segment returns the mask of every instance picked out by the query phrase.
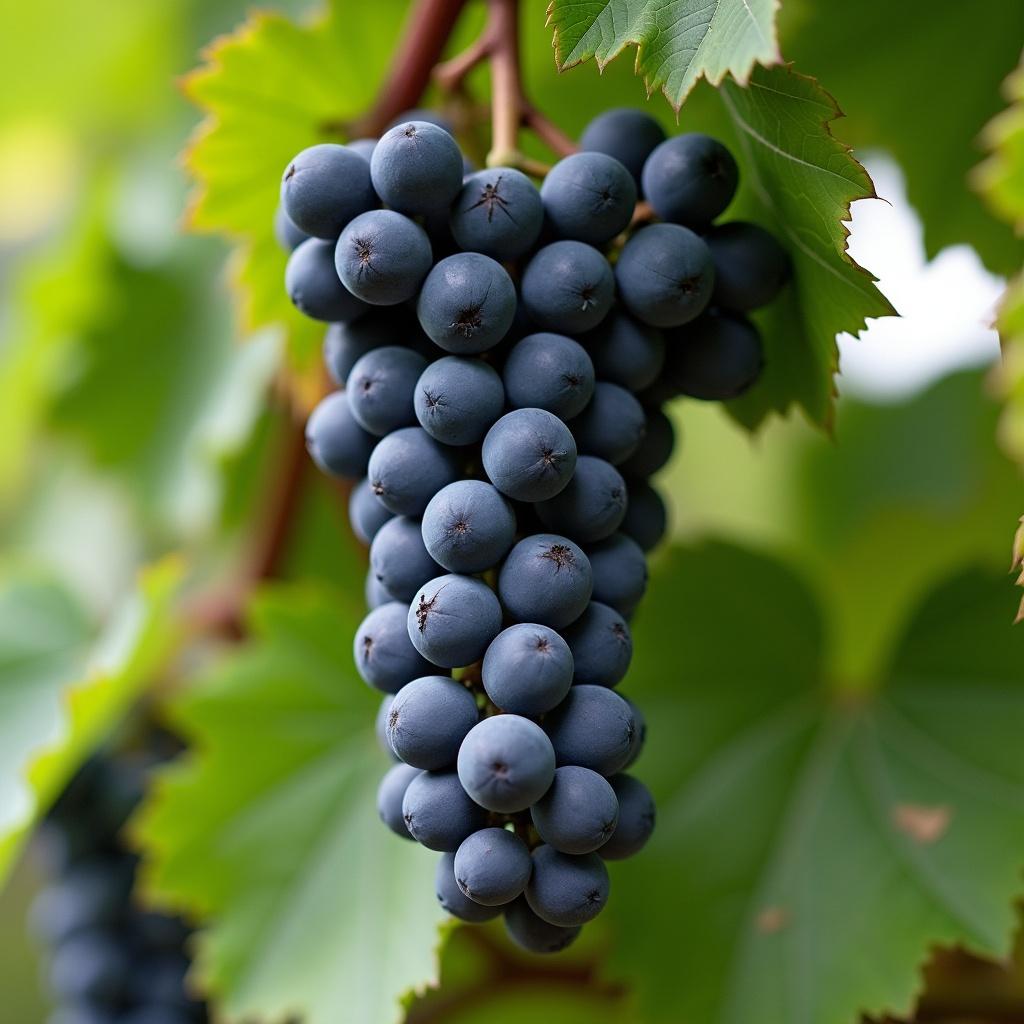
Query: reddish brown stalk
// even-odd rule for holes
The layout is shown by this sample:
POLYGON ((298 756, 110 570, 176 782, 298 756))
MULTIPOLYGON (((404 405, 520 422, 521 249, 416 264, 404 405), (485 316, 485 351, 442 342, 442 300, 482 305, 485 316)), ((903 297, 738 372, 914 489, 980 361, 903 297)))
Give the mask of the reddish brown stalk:
POLYGON ((578 146, 570 137, 538 110, 530 104, 526 104, 523 111, 523 123, 549 148, 560 157, 568 156, 578 151, 578 146))
POLYGON ((487 161, 490 166, 503 165, 515 166, 537 175, 543 175, 548 168, 522 154, 519 149, 519 129, 525 125, 559 157, 576 151, 576 143, 527 100, 522 78, 519 43, 519 0, 489 0, 489 17, 484 30, 474 43, 463 52, 434 69, 434 78, 439 87, 450 93, 463 93, 466 78, 473 69, 489 59, 491 67, 492 87, 492 147, 487 161))
POLYGON ((253 531, 251 545, 231 582, 222 589, 199 596, 188 610, 188 619, 193 626, 204 633, 237 639, 244 635, 244 607, 252 588, 262 580, 274 578, 279 574, 311 468, 309 456, 306 449, 302 422, 296 419, 289 422, 287 434, 281 441, 279 456, 270 469, 264 499, 260 506, 267 511, 253 531))
POLYGON ((466 50, 435 68, 433 72, 433 78, 438 87, 447 92, 454 93, 462 91, 467 77, 475 68, 488 59, 492 51, 492 36, 486 29, 466 50))
POLYGON ((398 115, 419 103, 465 4, 465 0, 420 0, 413 8, 404 28, 401 40, 392 60, 391 68, 383 84, 374 107, 353 129, 353 135, 377 136, 398 115))

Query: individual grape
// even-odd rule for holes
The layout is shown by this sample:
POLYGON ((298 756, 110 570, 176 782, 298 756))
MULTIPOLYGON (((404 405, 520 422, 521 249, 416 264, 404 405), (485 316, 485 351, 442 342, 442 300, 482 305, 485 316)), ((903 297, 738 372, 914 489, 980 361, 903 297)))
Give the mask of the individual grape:
POLYGON ((628 768, 638 760, 646 744, 647 730, 646 720, 639 706, 628 698, 624 698, 632 711, 636 727, 629 757, 623 768, 628 768))
POLYGON ((422 845, 439 852, 454 852, 469 835, 486 826, 487 813, 467 795, 455 771, 441 772, 423 771, 408 785, 403 802, 404 820, 410 834, 422 845))
POLYGON ((547 529, 554 533, 563 534, 580 543, 593 543, 609 536, 617 530, 625 515, 627 503, 627 490, 625 482, 617 470, 608 461, 589 455, 581 455, 577 461, 575 473, 569 483, 558 495, 536 505, 539 517, 547 529))
POLYGON ((439 770, 454 765, 463 739, 478 720, 479 714, 473 694, 461 684, 448 677, 434 675, 412 680, 396 694, 387 718, 387 737, 390 746, 403 762, 428 770, 439 770))
POLYGON ((538 239, 543 223, 543 207, 540 194, 528 177, 520 171, 504 166, 476 172, 467 178, 451 210, 450 227, 454 239, 462 250, 482 253, 500 261, 514 260, 528 252, 538 239))
POLYGON ((563 703, 545 720, 545 728, 551 740, 559 766, 574 765, 589 768, 606 776, 614 774, 623 768, 631 752, 631 747, 636 731, 636 723, 629 704, 622 696, 604 686, 574 684, 563 703))
POLYGON ((655 803, 647 787, 635 777, 624 774, 616 774, 609 779, 619 804, 619 817, 617 826, 608 840, 600 849, 599 854, 603 859, 614 860, 626 859, 638 853, 646 844, 654 830, 656 819, 655 803))
POLYGON ((713 227, 704 238, 711 252, 715 270, 715 284, 711 301, 716 305, 736 312, 748 312, 766 305, 776 297, 790 276, 791 269, 788 254, 772 234, 759 226, 748 222, 736 221, 713 227))
POLYGON ((479 359, 470 357, 446 356, 430 364, 424 371, 417 384, 414 397, 415 412, 420 425, 436 440, 448 445, 458 446, 478 443, 502 413, 505 402, 504 390, 501 379, 493 367, 479 359))
POLYGON ((694 320, 708 305, 714 284, 714 267, 709 248, 699 236, 688 228, 675 224, 653 224, 642 228, 634 234, 622 249, 615 270, 616 286, 623 301, 632 314, 646 324, 660 328, 676 327, 694 320))
POLYGON ((398 346, 384 346, 368 353, 359 359, 349 375, 345 390, 349 397, 349 406, 353 416, 368 432, 380 437, 402 427, 414 425, 416 421, 413 399, 417 381, 427 365, 426 359, 410 349, 398 346))
POLYGON ((365 617, 355 635, 354 652, 357 668, 362 678, 371 686, 386 693, 395 693, 412 679, 437 672, 434 665, 422 658, 410 640, 406 626, 407 609, 404 604, 392 601, 373 610, 365 617))
POLYGON ((393 210, 372 210, 357 217, 347 225, 338 240, 335 252, 336 275, 350 292, 366 303, 376 306, 389 306, 404 302, 414 296, 430 269, 433 257, 429 239, 425 231, 412 220, 393 210))
POLYGON ((372 184, 380 198, 392 209, 408 215, 427 214, 448 208, 462 188, 463 162, 459 147, 446 129, 422 120, 414 120, 397 124, 386 132, 377 143, 370 162, 372 184))
POLYGON ((504 915, 506 930, 509 936, 515 943, 528 952, 539 954, 552 954, 562 951, 575 941, 581 930, 580 926, 572 927, 560 927, 549 923, 537 916, 529 906, 524 896, 508 906, 504 915))
POLYGON ((484 254, 463 252, 449 256, 435 265, 424 282, 417 303, 418 319, 425 333, 443 350, 458 355, 477 354, 493 347, 504 337, 513 322, 516 304, 515 287, 507 272, 499 263, 484 254))
POLYGON ((288 216, 283 206, 279 205, 275 211, 274 220, 274 235, 280 247, 287 252, 293 251, 297 246, 311 237, 308 233, 304 232, 294 224, 288 216))
POLYGON ((646 412, 644 440, 634 453, 619 466, 622 472, 630 476, 644 478, 654 475, 666 465, 672 454, 675 443, 675 432, 671 421, 661 409, 654 408, 646 412))
POLYGON ((524 841, 512 832, 501 828, 490 827, 471 834, 460 846, 454 857, 454 871, 457 884, 467 897, 480 904, 493 907, 506 905, 523 893, 533 868, 530 853, 524 841))
POLYGON ((323 472, 342 478, 357 479, 365 474, 370 457, 376 440, 357 423, 351 413, 347 397, 344 392, 339 391, 327 395, 314 409, 307 422, 305 432, 306 447, 314 461, 323 472))
POLYGON ((371 568, 367 573, 364 585, 364 599, 368 608, 372 610, 394 601, 393 597, 376 578, 371 568))
POLYGON ((422 519, 422 540, 432 559, 449 572, 470 574, 483 572, 497 565, 512 546, 516 530, 516 518, 509 502, 490 483, 474 480, 459 480, 441 489, 430 501, 422 519))
POLYGON ((591 564, 593 587, 592 600, 610 606, 626 617, 631 616, 646 591, 648 576, 646 559, 643 551, 636 541, 621 531, 585 550, 591 564))
POLYGON ((124 948, 114 933, 96 929, 82 932, 68 938, 55 948, 50 965, 49 978, 50 987, 59 999, 73 1002, 77 1000, 115 1002, 128 984, 130 965, 124 948))
POLYGON ((667 530, 667 510, 659 492, 644 480, 631 479, 627 482, 628 496, 627 512, 621 527, 621 532, 632 538, 644 551, 650 551, 660 543, 667 530))
POLYGON ((577 545, 567 538, 552 534, 536 534, 521 541, 513 547, 499 573, 498 591, 503 605, 510 615, 521 622, 536 623, 558 629, 567 626, 582 614, 590 599, 592 588, 591 571, 588 558, 577 545))
POLYGON ((415 318, 405 306, 365 307, 368 311, 350 323, 331 324, 326 331, 323 348, 324 364, 335 383, 343 387, 356 362, 370 351, 389 345, 400 345, 411 349, 425 356, 432 356, 435 350, 431 342, 423 334, 415 318))
POLYGON ((357 538, 365 545, 369 546, 381 527, 395 516, 374 495, 368 480, 364 478, 352 490, 349 497, 348 508, 349 522, 357 538))
POLYGON ((504 415, 490 428, 484 439, 482 453, 483 467, 492 484, 505 495, 515 500, 534 502, 551 498, 564 488, 573 475, 577 454, 575 440, 566 425, 556 416, 542 409, 518 409, 504 415))
POLYGON ((595 368, 587 351, 576 341, 558 334, 542 332, 528 335, 517 342, 508 354, 502 371, 505 393, 510 407, 514 409, 529 408, 543 409, 565 420, 572 418, 583 410, 592 396, 595 383, 595 368))
POLYGON ((365 137, 346 142, 346 148, 356 153, 364 159, 369 166, 373 152, 377 144, 377 138, 365 137))
POLYGON ((643 441, 647 415, 634 395, 620 386, 598 380, 591 401, 583 412, 571 422, 570 428, 581 453, 598 457, 616 465, 626 460, 637 450, 643 441))
POLYGON ((644 165, 642 176, 643 192, 658 216, 666 221, 686 225, 695 229, 703 229, 722 213, 734 197, 738 183, 738 168, 730 152, 717 140, 698 133, 688 133, 665 140, 651 153, 644 165))
POLYGON ((599 914, 607 902, 610 885, 607 869, 602 859, 594 853, 577 856, 562 853, 545 843, 532 852, 533 871, 525 892, 527 902, 534 913, 547 922, 562 927, 573 927, 587 923, 599 914))
POLYGON ((521 288, 522 302, 530 318, 540 329, 562 333, 577 334, 594 329, 610 311, 615 296, 615 280, 607 260, 598 250, 581 242, 564 240, 552 243, 539 250, 528 263, 522 277, 521 288))
POLYGON ((477 903, 466 896, 456 882, 454 864, 455 853, 447 852, 442 854, 436 869, 435 882, 437 899, 445 911, 458 919, 468 923, 480 923, 494 919, 502 912, 502 908, 486 906, 477 903))
POLYGON ((544 179, 540 192, 547 222, 560 238, 576 240, 596 246, 605 245, 627 228, 632 217, 637 199, 636 184, 630 171, 614 157, 598 152, 578 152, 564 158, 554 165, 544 179))
POLYGON ((367 475, 374 494, 388 509, 397 514, 418 517, 422 515, 432 496, 441 488, 459 478, 461 467, 458 456, 453 450, 438 443, 420 427, 407 427, 392 432, 378 442, 369 457, 367 475))
POLYGON ((281 203, 292 222, 301 230, 320 239, 334 241, 353 218, 377 205, 377 199, 370 181, 370 170, 365 160, 352 150, 342 145, 327 143, 312 146, 302 151, 290 162, 283 175, 281 187, 281 203))
POLYGON ((387 735, 387 724, 391 706, 394 700, 394 695, 386 694, 382 699, 375 720, 375 733, 380 749, 393 760, 398 760, 397 755, 391 745, 387 735))
POLYGON ((377 579, 394 600, 405 602, 411 601, 422 584, 438 575, 442 570, 430 555, 424 545, 419 521, 403 515, 391 519, 383 525, 374 538, 370 548, 370 567, 377 579))
POLYGON ((599 602, 592 601, 579 619, 564 631, 564 638, 572 653, 574 666, 574 684, 588 684, 613 687, 624 678, 631 660, 633 647, 631 633, 624 619, 615 609, 599 602))
POLYGON ((564 639, 549 627, 534 623, 518 623, 505 629, 492 641, 484 656, 481 672, 483 686, 489 699, 501 710, 517 715, 536 716, 551 710, 563 700, 572 684, 573 674, 572 655, 564 639))
POLYGON ((638 322, 624 313, 613 312, 604 322, 582 339, 591 357, 597 377, 635 392, 648 388, 658 377, 665 362, 665 340, 658 330, 638 322))
POLYGON ((363 314, 368 307, 341 283, 335 268, 333 243, 311 238, 299 244, 288 259, 285 274, 285 289, 293 305, 307 317, 326 322, 350 321, 363 314))
POLYGON ((421 774, 420 769, 400 763, 390 768, 383 777, 377 791, 377 808, 380 819, 391 831, 402 838, 411 839, 412 835, 407 828, 403 814, 403 803, 406 792, 411 782, 421 774))
POLYGON ((659 144, 665 140, 665 132, 658 122, 644 112, 631 108, 615 108, 598 114, 584 129, 579 141, 581 150, 599 152, 615 158, 623 164, 633 177, 636 187, 640 188, 643 166, 648 157, 659 144))
POLYGON ((433 664, 448 668, 470 665, 482 657, 488 645, 501 629, 501 608, 493 591, 484 582, 469 576, 451 574, 435 578, 420 588, 409 609, 407 618, 408 634, 417 650, 433 664))
POLYGON ((550 740, 541 727, 526 718, 515 715, 501 714, 483 720, 473 727, 463 741, 458 754, 458 776, 466 793, 481 807, 495 812, 512 813, 524 810, 543 796, 550 785, 555 772, 555 755, 550 740))
POLYGON ((738 397, 750 389, 760 376, 764 363, 762 342, 757 329, 745 317, 720 312, 707 314, 677 333, 672 339, 666 373, 680 393, 703 400, 722 401, 738 397))
POLYGON ((599 849, 614 832, 618 819, 618 802, 613 788, 603 776, 589 769, 577 766, 564 766, 557 769, 551 786, 547 792, 531 809, 532 820, 542 841, 560 853, 578 855, 591 853, 599 849))

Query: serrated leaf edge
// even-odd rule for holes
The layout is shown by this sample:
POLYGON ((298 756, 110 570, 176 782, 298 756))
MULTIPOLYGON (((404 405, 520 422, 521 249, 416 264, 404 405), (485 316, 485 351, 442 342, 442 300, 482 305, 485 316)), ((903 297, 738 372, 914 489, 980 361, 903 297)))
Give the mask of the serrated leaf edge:
MULTIPOLYGON (((837 251, 840 257, 871 284, 876 285, 879 279, 855 261, 849 252, 851 209, 853 202, 863 200, 880 200, 870 175, 854 154, 853 147, 836 136, 832 130, 832 123, 846 116, 834 96, 824 88, 816 77, 796 71, 792 62, 781 64, 786 73, 809 83, 832 112, 820 122, 825 134, 836 143, 858 171, 864 193, 852 196, 843 203, 844 215, 839 218, 843 241, 842 249, 837 251)), ((840 372, 838 343, 832 338, 832 358, 830 362, 831 397, 824 421, 820 425, 831 438, 835 436, 836 400, 839 394, 836 378, 840 372)), ((749 135, 766 144, 740 117, 728 96, 728 90, 724 88, 717 92, 736 128, 742 145, 745 135, 749 135)), ((808 251, 799 239, 792 235, 781 218, 777 218, 791 245, 820 263, 818 256, 808 251)), ((770 195, 757 179, 755 173, 753 185, 763 204, 774 210, 770 195)), ((875 289, 886 310, 883 316, 899 316, 886 295, 875 289)), ((869 317, 865 316, 860 318, 860 326, 843 331, 859 337, 866 328, 869 317)), ((774 409, 770 412, 780 416, 788 414, 796 400, 791 398, 783 411, 774 409)), ((761 430, 772 416, 767 415, 754 430, 761 430)), ((734 79, 734 85, 743 88, 754 87, 749 83, 742 83, 734 79)), ((831 267, 825 264, 830 273, 836 273, 831 267)), ((756 167, 755 161, 749 161, 752 167, 756 167)))
MULTIPOLYGON (((779 44, 776 16, 781 6, 781 0, 772 0, 771 35, 765 42, 772 52, 766 56, 759 56, 750 61, 745 70, 724 67, 718 75, 709 75, 706 70, 700 71, 677 100, 668 91, 667 83, 659 85, 652 81, 652 76, 642 74, 640 69, 643 62, 645 43, 643 39, 632 38, 624 40, 615 51, 603 59, 594 51, 593 58, 600 73, 628 47, 635 47, 634 75, 641 76, 648 100, 657 91, 661 92, 678 117, 683 104, 696 85, 703 79, 716 89, 728 75, 743 86, 748 82, 755 66, 772 67, 784 62, 779 44)), ((582 56, 570 63, 564 59, 560 27, 554 20, 555 10, 558 0, 550 0, 546 12, 545 27, 552 28, 556 68, 561 73, 586 62, 591 56, 582 56)), ((705 32, 698 46, 702 46, 709 33, 705 32)), ((713 0, 717 11, 722 0, 713 0)))

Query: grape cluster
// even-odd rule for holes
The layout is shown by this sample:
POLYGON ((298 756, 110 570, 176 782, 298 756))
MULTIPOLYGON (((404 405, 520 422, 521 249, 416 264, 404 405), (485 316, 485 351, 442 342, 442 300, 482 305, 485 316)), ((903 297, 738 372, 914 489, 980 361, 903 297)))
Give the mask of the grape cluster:
POLYGON ((31 910, 33 928, 50 949, 48 984, 59 1005, 48 1019, 49 1024, 204 1024, 208 1019, 206 1006, 188 995, 184 979, 190 963, 185 949, 190 932, 182 920, 138 907, 131 899, 137 860, 118 839, 124 823, 143 795, 146 774, 152 761, 147 755, 98 756, 86 763, 59 798, 43 827, 44 850, 56 876, 38 895, 31 910))
POLYGON ((369 546, 368 614, 355 636, 355 661, 365 682, 385 693, 378 718, 380 745, 397 761, 379 787, 379 815, 392 831, 441 853, 436 882, 439 901, 456 918, 477 923, 503 914, 511 937, 530 952, 560 951, 605 907, 610 887, 605 861, 628 857, 642 849, 654 829, 655 807, 646 786, 627 772, 644 746, 645 724, 639 708, 617 691, 633 655, 629 622, 647 586, 646 554, 666 532, 665 504, 648 481, 669 460, 675 437, 661 405, 678 394, 724 400, 745 392, 762 371, 762 341, 744 314, 774 298, 789 273, 786 254, 770 234, 750 223, 713 224, 735 195, 738 168, 725 146, 701 134, 666 137, 656 121, 625 109, 604 114, 585 129, 581 151, 556 163, 540 186, 513 167, 469 170, 446 127, 420 114, 399 121, 377 141, 315 146, 298 154, 283 174, 277 236, 291 250, 285 284, 297 308, 329 324, 323 354, 338 389, 320 402, 307 423, 307 443, 315 463, 332 476, 351 479, 350 518, 354 533, 369 546))

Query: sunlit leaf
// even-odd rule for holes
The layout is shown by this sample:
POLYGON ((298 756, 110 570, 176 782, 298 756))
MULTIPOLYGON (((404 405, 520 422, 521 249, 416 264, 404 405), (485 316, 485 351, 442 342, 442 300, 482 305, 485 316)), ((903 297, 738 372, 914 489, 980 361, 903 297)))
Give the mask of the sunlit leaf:
POLYGON ((180 576, 178 564, 166 561, 145 573, 138 594, 130 599, 96 643, 86 616, 67 592, 49 582, 11 577, 0 586, 0 810, 0 876, 8 870, 28 827, 47 806, 83 759, 124 715, 176 644, 177 635, 170 610, 180 576))

